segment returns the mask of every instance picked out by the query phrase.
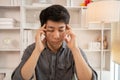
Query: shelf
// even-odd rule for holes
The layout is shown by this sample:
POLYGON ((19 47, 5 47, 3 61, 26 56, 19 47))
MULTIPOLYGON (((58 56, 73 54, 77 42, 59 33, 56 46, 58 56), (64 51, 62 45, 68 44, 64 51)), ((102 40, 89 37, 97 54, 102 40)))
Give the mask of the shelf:
POLYGON ((102 69, 99 67, 93 67, 95 71, 100 71, 102 69))
POLYGON ((25 27, 22 29, 27 30, 36 30, 40 28, 38 27, 25 27))
POLYGON ((83 49, 83 51, 88 52, 100 52, 102 50, 95 50, 83 49))
MULTIPOLYGON (((82 28, 74 27, 76 28, 71 28, 76 31, 76 30, 80 31, 81 29, 81 31, 88 30, 103 30, 99 28, 100 29, 94 29, 82 28)), ((28 30, 26 29, 34 30, 39 29, 39 27, 25 27, 22 29, 28 30)), ((109 29, 104 29, 107 30, 111 30, 109 29)))
MULTIPOLYGON (((99 31, 104 30, 111 30, 111 28, 94 28, 84 27, 80 27, 79 28, 80 24, 70 24, 70 25, 72 28, 72 29, 76 31, 76 30, 80 31, 79 30, 83 31, 84 30, 101 30, 99 31), (72 27, 72 26, 73 26, 74 27, 72 27)), ((33 30, 40 28, 39 27, 38 28, 39 24, 29 23, 28 22, 26 26, 30 26, 29 27, 25 27, 22 29, 32 29, 30 30, 34 29, 33 30), (32 26, 37 26, 35 27, 30 27, 32 26)))
MULTIPOLYGON (((39 29, 39 27, 26 27, 22 29, 28 30, 26 29, 34 30, 39 29)), ((77 31, 82 30, 90 30, 92 29, 84 28, 71 28, 74 30, 79 30, 77 31)))
POLYGON ((12 28, 11 26, 11 28, 7 28, 3 27, 5 28, 0 27, 0 30, 9 30, 7 29, 12 30, 20 30, 20 27, 16 27, 12 28))
POLYGON ((102 51, 107 52, 112 51, 108 49, 107 49, 102 51))
POLYGON ((109 49, 103 50, 93 50, 87 49, 83 49, 83 51, 88 52, 101 52, 99 51, 109 52, 110 50, 109 49))
POLYGON ((20 49, 0 49, 0 51, 3 51, 1 52, 6 51, 20 51, 20 49))
POLYGON ((64 6, 69 10, 75 10, 86 9, 86 7, 76 6, 64 6))
POLYGON ((109 27, 107 28, 103 28, 103 30, 111 30, 111 28, 109 27))
POLYGON ((76 27, 71 29, 76 30, 82 30, 80 31, 89 30, 102 30, 100 29, 90 29, 86 27, 83 28, 79 27, 80 28, 76 27))
POLYGON ((0 8, 20 8, 20 6, 16 6, 8 5, 0 5, 0 8))
POLYGON ((0 66, 0 73, 5 73, 11 71, 12 71, 16 68, 1 68, 0 66))
POLYGON ((23 7, 26 9, 30 10, 39 9, 43 9, 47 7, 45 6, 37 6, 27 5, 23 7))
MULTIPOLYGON (((26 9, 32 10, 37 9, 43 9, 51 5, 46 6, 34 5, 36 6, 32 5, 27 5, 23 7, 26 9)), ((84 9, 86 7, 76 6, 63 6, 69 10, 77 10, 84 9)))
MULTIPOLYGON (((22 29, 27 30, 35 30, 41 28, 39 27, 25 27, 22 29)), ((89 29, 85 29, 77 28, 71 28, 74 30, 87 30, 89 29)))
MULTIPOLYGON (((95 68, 97 67, 92 67, 96 70, 94 71, 101 71, 101 68, 99 67, 95 68)), ((103 67, 102 72, 105 71, 109 71, 110 73, 110 70, 104 68, 103 67)))
POLYGON ((90 28, 88 27, 89 30, 111 30, 111 28, 110 27, 106 28, 90 28))

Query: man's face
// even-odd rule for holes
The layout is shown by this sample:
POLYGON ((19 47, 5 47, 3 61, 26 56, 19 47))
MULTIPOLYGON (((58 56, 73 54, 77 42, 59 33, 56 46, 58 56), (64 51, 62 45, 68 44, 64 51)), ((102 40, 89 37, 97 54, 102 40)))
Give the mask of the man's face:
POLYGON ((46 30, 47 28, 46 36, 47 44, 50 44, 48 45, 54 49, 54 50, 58 50, 60 47, 65 37, 66 24, 62 22, 56 22, 49 20, 48 20, 46 24, 46 30))

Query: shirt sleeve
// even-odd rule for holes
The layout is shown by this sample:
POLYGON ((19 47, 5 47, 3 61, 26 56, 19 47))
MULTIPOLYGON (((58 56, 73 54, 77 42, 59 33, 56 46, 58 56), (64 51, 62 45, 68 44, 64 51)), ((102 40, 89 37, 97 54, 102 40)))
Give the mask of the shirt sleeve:
MULTIPOLYGON (((35 43, 32 44, 25 49, 23 56, 19 65, 13 72, 11 78, 11 80, 24 80, 21 74, 21 69, 28 59, 32 53, 33 52, 35 43)), ((31 80, 31 79, 30 78, 30 80, 31 80)))
POLYGON ((98 80, 98 76, 96 72, 90 65, 84 52, 81 48, 80 51, 83 57, 87 63, 90 68, 91 68, 92 72, 92 80, 98 80))

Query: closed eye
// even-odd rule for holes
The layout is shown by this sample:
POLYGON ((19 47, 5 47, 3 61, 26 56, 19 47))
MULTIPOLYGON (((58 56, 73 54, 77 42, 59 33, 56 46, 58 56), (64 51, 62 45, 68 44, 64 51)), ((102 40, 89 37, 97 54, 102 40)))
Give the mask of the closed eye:
POLYGON ((65 30, 65 26, 60 26, 59 29, 60 32, 64 32, 65 30))
POLYGON ((64 32, 66 30, 59 30, 59 32, 64 32))
POLYGON ((49 32, 54 32, 54 30, 46 30, 49 32))
POLYGON ((54 27, 52 26, 48 26, 48 27, 47 31, 50 32, 54 32, 54 27))

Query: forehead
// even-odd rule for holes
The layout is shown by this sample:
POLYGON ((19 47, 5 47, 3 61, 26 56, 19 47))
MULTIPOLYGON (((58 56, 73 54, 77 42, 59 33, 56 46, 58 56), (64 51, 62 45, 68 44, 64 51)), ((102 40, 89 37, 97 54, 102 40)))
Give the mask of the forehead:
POLYGON ((48 20, 46 24, 46 27, 58 27, 56 28, 61 27, 65 27, 67 25, 63 22, 57 22, 49 20, 48 20))

